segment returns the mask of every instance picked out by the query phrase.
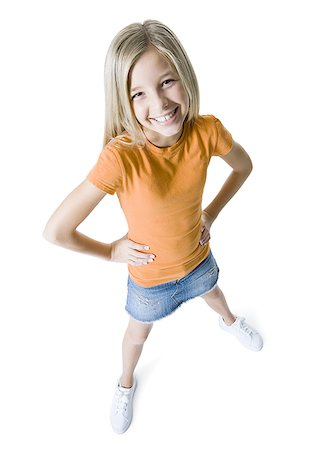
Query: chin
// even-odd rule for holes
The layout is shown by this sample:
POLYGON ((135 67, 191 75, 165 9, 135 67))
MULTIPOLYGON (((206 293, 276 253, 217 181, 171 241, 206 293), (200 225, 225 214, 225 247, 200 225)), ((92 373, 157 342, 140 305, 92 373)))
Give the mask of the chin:
POLYGON ((176 129, 172 130, 168 130, 168 132, 157 131, 158 132, 164 136, 168 136, 169 137, 173 136, 177 134, 182 130, 182 126, 176 129))

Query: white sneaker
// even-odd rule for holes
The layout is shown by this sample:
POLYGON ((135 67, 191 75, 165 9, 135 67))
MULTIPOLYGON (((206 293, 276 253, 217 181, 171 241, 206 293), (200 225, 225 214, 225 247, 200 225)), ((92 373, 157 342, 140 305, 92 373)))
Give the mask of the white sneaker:
POLYGON ((235 321, 231 326, 226 325, 222 317, 220 315, 219 320, 219 324, 222 329, 236 336, 241 343, 243 345, 250 350, 257 351, 261 350, 263 346, 263 342, 262 338, 258 332, 247 324, 244 317, 237 316, 235 321))
POLYGON ((110 419, 112 427, 115 432, 119 434, 124 433, 129 427, 131 423, 133 414, 133 398, 137 383, 137 382, 134 376, 134 381, 131 388, 127 388, 121 387, 118 381, 112 403, 110 415, 110 419))

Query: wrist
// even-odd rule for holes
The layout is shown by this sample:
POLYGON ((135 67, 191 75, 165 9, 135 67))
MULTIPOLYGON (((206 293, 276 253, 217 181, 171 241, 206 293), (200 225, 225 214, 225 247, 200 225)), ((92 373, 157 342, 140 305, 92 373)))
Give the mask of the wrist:
POLYGON ((211 225, 212 225, 216 218, 218 214, 216 213, 215 215, 213 212, 213 214, 206 210, 203 211, 203 212, 206 216, 211 225))
POLYGON ((107 243, 105 244, 104 245, 104 259, 108 260, 106 261, 111 261, 112 257, 112 245, 111 243, 107 243))

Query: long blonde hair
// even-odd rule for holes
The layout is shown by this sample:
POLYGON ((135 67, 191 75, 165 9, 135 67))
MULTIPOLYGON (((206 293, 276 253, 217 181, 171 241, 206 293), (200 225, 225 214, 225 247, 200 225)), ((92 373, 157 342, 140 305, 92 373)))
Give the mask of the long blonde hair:
POLYGON ((155 47, 160 54, 165 57, 178 74, 189 98, 189 111, 185 120, 190 126, 199 115, 199 91, 198 82, 192 65, 180 41, 170 29, 162 23, 156 20, 147 20, 142 23, 132 23, 121 30, 113 39, 108 50, 105 61, 104 75, 105 97, 105 126, 103 146, 116 137, 127 131, 133 140, 128 144, 143 145, 145 141, 145 136, 134 114, 129 93, 129 74, 132 67, 142 54, 151 46, 155 47))

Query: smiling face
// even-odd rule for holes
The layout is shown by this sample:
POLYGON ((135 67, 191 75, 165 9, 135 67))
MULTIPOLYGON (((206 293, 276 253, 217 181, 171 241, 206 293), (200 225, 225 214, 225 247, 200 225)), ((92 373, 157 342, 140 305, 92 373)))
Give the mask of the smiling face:
POLYGON ((167 147, 176 143, 182 134, 183 125, 189 109, 189 98, 177 73, 165 58, 158 53, 154 48, 149 48, 136 62, 132 68, 129 75, 129 93, 131 101, 136 118, 141 125, 144 133, 149 141, 160 147, 167 147))

